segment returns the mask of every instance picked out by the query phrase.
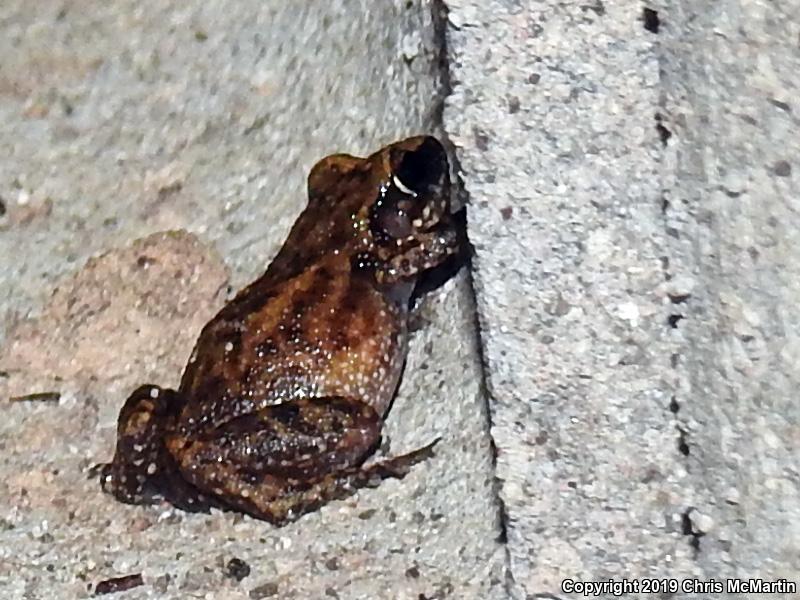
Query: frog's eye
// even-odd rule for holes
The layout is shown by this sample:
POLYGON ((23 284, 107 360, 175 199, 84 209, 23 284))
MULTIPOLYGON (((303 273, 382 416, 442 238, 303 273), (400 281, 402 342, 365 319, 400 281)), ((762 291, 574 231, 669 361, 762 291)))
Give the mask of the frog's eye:
POLYGON ((378 243, 410 237, 419 230, 425 230, 436 223, 447 206, 448 165, 446 154, 441 144, 433 137, 418 137, 403 141, 391 147, 389 157, 391 172, 387 180, 383 183, 372 213, 373 232, 378 243))
POLYGON ((392 182, 399 190, 411 196, 424 195, 438 192, 447 173, 448 169, 446 154, 442 146, 435 138, 427 137, 413 150, 397 150, 394 159, 396 166, 393 173, 392 182))

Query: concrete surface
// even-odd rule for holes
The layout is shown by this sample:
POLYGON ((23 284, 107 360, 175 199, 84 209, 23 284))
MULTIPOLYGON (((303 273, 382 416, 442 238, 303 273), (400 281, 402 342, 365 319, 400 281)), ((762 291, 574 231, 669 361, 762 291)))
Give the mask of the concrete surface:
POLYGON ((315 160, 337 150, 362 154, 403 136, 434 129, 440 106, 439 47, 428 2, 172 3, 58 1, 0 3, 0 194, 4 208, 0 221, 0 395, 2 399, 0 503, 0 598, 66 598, 90 596, 99 580, 142 572, 144 585, 122 595, 126 598, 501 598, 504 561, 474 326, 474 308, 466 272, 428 296, 421 309, 422 327, 414 336, 406 373, 387 425, 389 452, 401 452, 443 436, 438 455, 405 478, 358 494, 281 529, 231 513, 189 515, 165 507, 143 508, 119 504, 86 477, 87 467, 112 455, 116 414, 127 393, 143 380, 174 385, 199 327, 228 293, 262 272, 305 202, 305 176, 315 160), (60 391, 60 401, 8 402, 17 393, 60 391))
MULTIPOLYGON (((16 598, 85 597, 101 579, 142 571, 145 583, 124 598, 566 598, 561 582, 650 577, 723 581, 727 577, 797 578, 800 556, 798 385, 800 356, 798 73, 800 69, 800 6, 796 0, 518 2, 514 0, 447 0, 447 74, 439 72, 441 43, 431 16, 445 5, 425 2, 244 2, 220 8, 208 3, 4 2, 0 7, 0 214, 0 394, 5 418, 0 426, 0 597, 16 598), (84 477, 88 466, 111 455, 115 415, 127 391, 142 381, 174 384, 200 323, 235 289, 264 269, 303 204, 304 175, 316 159, 335 150, 362 153, 412 132, 438 130, 443 87, 452 88, 444 110, 444 131, 455 148, 468 201, 475 299, 466 272, 427 297, 387 432, 393 453, 444 435, 441 454, 400 482, 388 482, 280 529, 234 514, 189 515, 166 509, 118 505, 84 477), (60 402, 7 402, 8 395, 60 390, 60 402), (487 430, 487 392, 496 463, 487 430)), ((658 594, 658 598, 743 597, 699 593, 658 594)))
POLYGON ((705 577, 784 578, 798 582, 800 571, 800 323, 800 104, 800 3, 795 1, 753 2, 727 0, 723 2, 680 2, 666 8, 664 39, 657 52, 662 59, 662 100, 666 126, 673 134, 665 153, 663 191, 670 263, 667 273, 691 294, 670 308, 672 313, 686 317, 676 324, 675 394, 687 468, 696 491, 687 508, 697 552, 695 559, 705 577))
MULTIPOLYGON (((470 205, 470 234, 477 251, 474 274, 499 480, 508 523, 509 595, 514 598, 563 597, 561 581, 657 577, 724 581, 725 577, 796 578, 800 565, 798 443, 798 225, 798 79, 800 59, 796 1, 665 2, 659 5, 628 1, 536 2, 449 0, 448 43, 453 91, 444 114, 446 131, 457 148, 470 205)), ((708 594, 681 591, 668 597, 745 597, 730 593, 708 594)))

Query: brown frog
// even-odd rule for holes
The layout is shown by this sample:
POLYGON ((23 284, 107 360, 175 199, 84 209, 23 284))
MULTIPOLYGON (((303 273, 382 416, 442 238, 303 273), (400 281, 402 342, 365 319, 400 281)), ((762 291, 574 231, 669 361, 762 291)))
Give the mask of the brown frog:
POLYGON ((434 444, 369 465, 362 465, 380 443, 382 422, 396 389, 407 351, 409 305, 420 275, 442 265, 463 249, 463 226, 451 212, 449 170, 445 150, 434 137, 420 136, 394 143, 363 159, 341 153, 324 158, 313 167, 308 178, 308 205, 292 228, 289 237, 265 273, 236 296, 202 330, 177 391, 146 384, 132 393, 120 411, 114 461, 97 467, 103 489, 125 503, 150 503, 164 499, 184 509, 232 508, 280 524, 386 478, 402 478, 413 465, 431 456, 434 444))

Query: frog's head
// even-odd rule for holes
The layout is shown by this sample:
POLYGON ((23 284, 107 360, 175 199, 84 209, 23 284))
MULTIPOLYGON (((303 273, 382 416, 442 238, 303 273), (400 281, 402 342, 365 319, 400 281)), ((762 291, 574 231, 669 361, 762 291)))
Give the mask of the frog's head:
POLYGON ((450 211, 450 181, 447 154, 440 142, 431 136, 417 136, 393 143, 364 159, 342 154, 327 157, 315 165, 309 177, 310 214, 323 212, 326 216, 324 233, 314 234, 309 226, 305 243, 316 243, 317 238, 328 248, 335 247, 351 257, 354 268, 372 271, 379 283, 413 282, 420 272, 438 266, 459 250, 460 239, 450 211))
POLYGON ((381 176, 375 197, 368 210, 368 225, 373 246, 368 254, 378 282, 391 283, 413 279, 421 272, 437 266, 457 252, 459 243, 450 213, 450 182, 447 155, 439 141, 429 136, 417 136, 392 144, 370 157, 381 176))
POLYGON ((376 242, 380 245, 399 245, 396 241, 424 236, 439 224, 449 213, 450 182, 447 157, 443 147, 435 138, 428 136, 418 136, 401 141, 386 147, 373 157, 381 174, 379 187, 370 208, 369 223, 376 242))

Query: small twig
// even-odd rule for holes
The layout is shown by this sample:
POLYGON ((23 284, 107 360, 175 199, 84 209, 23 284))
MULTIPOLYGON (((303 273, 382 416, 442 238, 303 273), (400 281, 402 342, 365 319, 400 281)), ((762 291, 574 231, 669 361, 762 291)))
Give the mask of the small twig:
POLYGON ((29 401, 44 402, 59 402, 62 393, 55 391, 48 392, 42 392, 10 397, 9 402, 25 402, 29 401))

